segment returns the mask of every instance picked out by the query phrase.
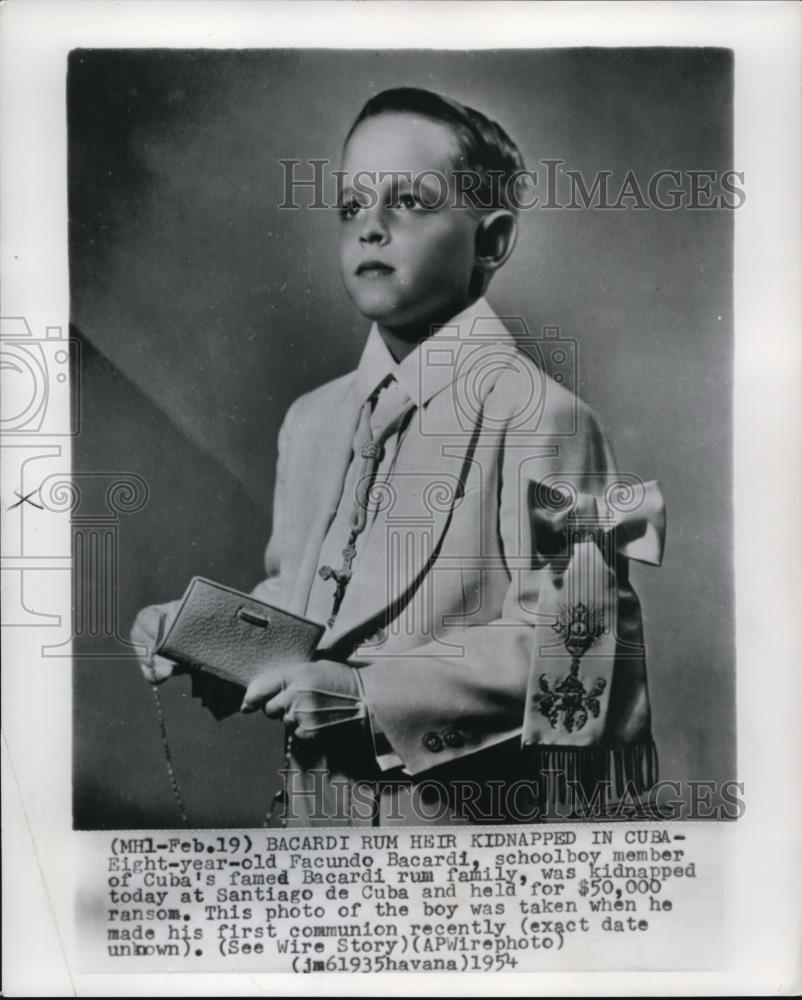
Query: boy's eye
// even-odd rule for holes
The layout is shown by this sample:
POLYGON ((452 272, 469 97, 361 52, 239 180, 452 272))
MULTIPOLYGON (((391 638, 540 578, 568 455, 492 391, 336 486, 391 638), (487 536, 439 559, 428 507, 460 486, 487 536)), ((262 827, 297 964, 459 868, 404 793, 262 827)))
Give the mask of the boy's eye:
POLYGON ((355 199, 350 199, 338 205, 338 214, 342 220, 347 220, 355 218, 360 208, 359 202, 355 199))
POLYGON ((412 210, 423 207, 422 203, 411 193, 406 193, 395 196, 389 207, 397 209, 412 210))

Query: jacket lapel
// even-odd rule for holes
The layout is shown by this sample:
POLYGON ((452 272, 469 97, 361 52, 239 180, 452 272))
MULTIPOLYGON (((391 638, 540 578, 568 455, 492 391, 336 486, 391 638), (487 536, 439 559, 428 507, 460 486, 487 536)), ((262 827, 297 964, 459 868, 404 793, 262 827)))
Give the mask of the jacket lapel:
MULTIPOLYGON (((463 497, 465 480, 479 430, 480 417, 475 398, 481 386, 466 383, 496 366, 499 348, 512 348, 514 338, 485 301, 480 300, 419 347, 413 378, 407 370, 408 393, 420 403, 408 427, 389 480, 376 484, 383 498, 375 520, 358 550, 353 573, 335 622, 320 647, 329 648, 354 631, 362 631, 387 616, 394 628, 423 639, 431 625, 427 618, 433 598, 432 580, 426 578, 454 511, 463 497), (407 618, 398 619, 400 609, 407 608, 407 618)), ((299 606, 305 608, 322 542, 339 500, 350 455, 359 407, 351 393, 350 405, 352 412, 347 439, 341 442, 336 473, 328 487, 326 512, 307 543, 298 583, 299 606)))
MULTIPOLYGON (((471 449, 470 438, 457 422, 449 393, 441 392, 428 406, 414 413, 390 477, 376 482, 375 493, 380 499, 378 511, 354 563, 354 574, 348 586, 335 623, 325 640, 325 646, 333 645, 348 634, 383 616, 390 608, 393 620, 426 575, 456 506, 461 500, 466 472, 466 455, 471 449), (426 422, 438 424, 439 434, 425 434, 426 422)), ((431 596, 424 588, 408 613, 415 616, 414 627, 410 617, 409 626, 419 637, 425 629, 426 608, 419 602, 431 596)))

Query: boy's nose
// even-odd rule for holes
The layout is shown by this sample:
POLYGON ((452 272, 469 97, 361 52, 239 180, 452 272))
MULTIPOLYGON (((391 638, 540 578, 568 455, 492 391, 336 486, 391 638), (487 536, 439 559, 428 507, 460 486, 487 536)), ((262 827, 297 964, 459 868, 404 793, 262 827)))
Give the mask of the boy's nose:
POLYGON ((366 244, 377 244, 381 245, 387 241, 388 235, 387 229, 383 219, 380 206, 376 206, 373 210, 364 210, 363 215, 362 229, 359 238, 361 243, 366 244))

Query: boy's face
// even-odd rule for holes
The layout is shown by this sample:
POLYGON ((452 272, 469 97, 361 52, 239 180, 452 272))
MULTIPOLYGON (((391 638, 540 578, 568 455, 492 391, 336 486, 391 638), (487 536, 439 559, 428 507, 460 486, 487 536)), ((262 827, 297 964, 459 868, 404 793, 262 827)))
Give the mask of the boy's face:
POLYGON ((469 285, 475 262, 476 218, 465 208, 455 207, 453 169, 459 152, 456 138, 447 124, 405 113, 387 113, 365 120, 356 129, 344 149, 339 257, 346 290, 360 312, 389 330, 415 329, 428 322, 442 322, 470 304, 469 285))

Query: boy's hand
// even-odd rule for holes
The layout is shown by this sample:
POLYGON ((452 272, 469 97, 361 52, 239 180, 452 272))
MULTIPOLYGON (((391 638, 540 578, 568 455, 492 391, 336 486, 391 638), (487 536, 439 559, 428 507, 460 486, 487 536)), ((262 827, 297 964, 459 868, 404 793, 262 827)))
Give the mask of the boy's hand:
POLYGON ((247 712, 256 710, 262 704, 266 715, 273 718, 282 718, 287 725, 293 726, 295 735, 301 739, 313 737, 322 730, 344 723, 366 718, 367 710, 358 676, 358 670, 338 662, 326 660, 317 660, 302 664, 270 668, 252 681, 246 692, 242 710, 247 712))
POLYGON ((153 652, 169 628, 177 612, 181 602, 177 600, 166 604, 148 606, 140 611, 131 629, 130 638, 134 644, 145 647, 145 653, 139 657, 139 664, 146 679, 153 684, 161 683, 173 673, 175 666, 173 662, 157 655, 153 652))

